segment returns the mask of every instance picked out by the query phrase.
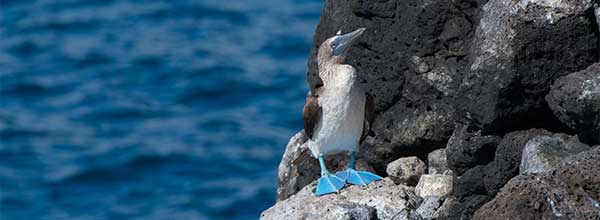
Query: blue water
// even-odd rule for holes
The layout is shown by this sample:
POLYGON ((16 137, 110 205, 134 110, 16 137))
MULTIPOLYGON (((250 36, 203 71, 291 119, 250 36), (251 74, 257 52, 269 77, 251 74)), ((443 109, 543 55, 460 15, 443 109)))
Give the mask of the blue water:
POLYGON ((1 0, 0 8, 0 220, 74 219, 258 219, 260 212, 275 202, 277 166, 288 138, 301 128, 301 109, 306 91, 306 63, 313 35, 323 4, 322 0, 265 0, 261 1, 229 0, 110 1, 106 0, 57 1, 53 0, 1 0))

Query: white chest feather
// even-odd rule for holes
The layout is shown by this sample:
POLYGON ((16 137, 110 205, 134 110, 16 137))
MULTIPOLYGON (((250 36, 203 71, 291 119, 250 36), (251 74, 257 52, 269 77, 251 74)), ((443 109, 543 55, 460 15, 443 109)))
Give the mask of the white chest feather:
POLYGON ((319 98, 319 104, 322 108, 322 119, 318 124, 312 141, 311 148, 314 155, 325 154, 343 151, 350 151, 355 150, 361 137, 364 124, 365 93, 356 83, 356 77, 353 67, 346 66, 350 68, 342 68, 342 71, 348 72, 337 72, 334 77, 325 82, 322 94, 319 98))

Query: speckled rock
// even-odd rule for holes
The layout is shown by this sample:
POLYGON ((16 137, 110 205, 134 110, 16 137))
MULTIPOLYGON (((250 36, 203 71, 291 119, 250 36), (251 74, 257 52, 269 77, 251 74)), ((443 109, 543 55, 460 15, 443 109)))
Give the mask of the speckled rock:
POLYGON ((600 180, 600 148, 595 148, 590 151, 583 152, 566 159, 558 165, 555 171, 536 174, 522 175, 514 178, 503 188, 496 198, 479 209, 472 218, 476 220, 483 219, 489 220, 512 219, 600 219, 600 213, 600 180))
POLYGON ((427 174, 421 176, 419 182, 415 188, 415 192, 418 196, 423 197, 427 197, 431 196, 441 198, 445 198, 449 196, 452 192, 453 188, 453 176, 449 175, 437 174, 427 174))
POLYGON ((428 174, 452 174, 452 172, 448 167, 447 157, 446 150, 444 147, 443 149, 439 149, 432 152, 428 154, 428 174))
POLYGON ((388 178, 384 178, 383 180, 374 182, 366 187, 352 185, 345 188, 338 194, 330 194, 318 197, 313 194, 316 186, 316 182, 312 183, 296 194, 285 200, 278 203, 261 214, 261 220, 277 220, 284 219, 288 220, 311 219, 323 219, 327 210, 335 209, 345 213, 344 210, 336 207, 345 204, 356 204, 376 208, 377 219, 383 220, 400 219, 421 219, 415 210, 418 205, 418 198, 414 193, 414 188, 396 184, 388 178))
POLYGON ((429 197, 425 197, 423 201, 416 211, 420 214, 423 219, 433 219, 438 209, 441 205, 444 199, 437 197, 427 196, 429 197))
POLYGON ((545 172, 551 170, 565 158, 571 155, 584 151, 590 150, 590 147, 584 144, 580 143, 577 137, 573 137, 563 134, 556 134, 552 136, 539 136, 535 137, 528 142, 523 150, 523 154, 520 166, 520 174, 528 174, 545 172))
POLYGON ((324 214, 316 219, 327 219, 350 220, 377 220, 376 208, 370 206, 353 203, 348 203, 346 204, 336 204, 331 207, 333 208, 328 209, 327 212, 321 213, 324 214))
POLYGON ((410 157, 400 158, 388 164, 386 171, 390 178, 395 182, 400 184, 404 184, 414 186, 418 183, 419 179, 425 172, 427 167, 426 167, 425 163, 418 158, 413 156, 414 157, 410 157))
POLYGON ((580 132, 582 140, 588 143, 593 144, 600 143, 600 63, 597 63, 584 70, 567 75, 556 80, 550 92, 546 97, 548 104, 554 113, 559 119, 570 127, 580 132))

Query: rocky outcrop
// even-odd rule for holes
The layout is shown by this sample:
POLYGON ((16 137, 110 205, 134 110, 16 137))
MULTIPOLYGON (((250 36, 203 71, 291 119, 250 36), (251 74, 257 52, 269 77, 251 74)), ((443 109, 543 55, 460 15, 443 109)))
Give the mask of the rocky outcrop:
MULTIPOLYGON (((352 186, 343 189, 340 194, 315 197, 311 193, 319 173, 318 163, 302 144, 306 137, 296 135, 288 145, 279 170, 278 203, 263 214, 263 219, 309 219, 314 218, 369 219, 374 209, 378 219, 389 219, 392 212, 398 212, 398 219, 470 219, 475 211, 488 202, 500 205, 512 199, 524 199, 515 194, 518 187, 530 188, 539 183, 550 192, 579 194, 579 189, 556 182, 548 182, 551 174, 545 170, 566 170, 564 158, 585 148, 551 153, 540 151, 523 151, 533 138, 532 146, 543 147, 541 136, 573 140, 577 138, 589 146, 600 143, 599 127, 600 118, 597 80, 600 75, 600 34, 593 4, 600 4, 597 0, 440 0, 389 0, 375 1, 353 0, 327 0, 315 36, 309 60, 308 82, 312 90, 322 82, 317 76, 316 53, 318 45, 339 30, 346 32, 364 26, 367 30, 351 50, 347 61, 357 69, 361 84, 375 100, 377 116, 369 134, 360 145, 358 152, 360 169, 372 169, 387 180, 365 188, 352 186), (451 180, 451 194, 443 197, 421 193, 415 195, 414 189, 404 184, 414 184, 416 175, 428 179, 432 173, 451 180), (420 158, 428 167, 428 174, 423 175, 420 162, 414 173, 406 172, 396 160, 407 157, 420 158), (526 168, 540 161, 546 161, 542 173, 518 175, 522 160, 526 168), (402 192, 401 202, 395 203, 382 195, 402 192), (533 155, 554 159, 538 160, 533 155), (326 209, 333 210, 334 214, 322 213, 326 209)), ((343 170, 348 158, 345 154, 327 156, 327 165, 333 170, 343 170)), ((506 205, 504 217, 526 210, 506 205)), ((532 189, 530 202, 541 198, 538 190, 532 189)), ((494 215, 490 210, 478 212, 476 217, 494 215)), ((600 184, 590 173, 584 173, 585 179, 600 184)), ((542 213, 546 208, 539 206, 536 210, 542 213)), ((580 172, 592 172, 587 168, 580 172)), ((578 217, 583 215, 564 215, 578 217)))
POLYGON ((274 206, 262 213, 261 220, 277 220, 284 219, 288 220, 303 219, 338 219, 336 218, 325 218, 330 215, 329 211, 334 210, 338 212, 337 216, 350 216, 357 212, 364 216, 369 216, 364 212, 371 212, 363 206, 373 207, 376 211, 377 219, 383 220, 390 219, 420 219, 420 216, 416 213, 415 208, 420 204, 421 200, 414 193, 414 188, 396 184, 388 178, 383 179, 385 180, 375 182, 367 187, 363 187, 354 185, 343 189, 340 194, 331 194, 317 197, 313 194, 317 183, 315 181, 288 199, 278 203, 274 206), (356 207, 360 207, 361 211, 356 208, 347 208, 352 206, 356 207))
POLYGON ((584 70, 567 75, 556 80, 550 92, 546 97, 548 104, 554 113, 559 119, 570 127, 582 132, 580 136, 589 144, 596 144, 600 143, 600 63, 597 63, 584 70))
POLYGON ((597 147, 593 150, 581 153, 563 161, 554 171, 528 175, 519 176, 513 179, 504 187, 496 198, 476 212, 473 219, 484 219, 488 220, 501 219, 600 219, 600 170, 600 148, 597 147))

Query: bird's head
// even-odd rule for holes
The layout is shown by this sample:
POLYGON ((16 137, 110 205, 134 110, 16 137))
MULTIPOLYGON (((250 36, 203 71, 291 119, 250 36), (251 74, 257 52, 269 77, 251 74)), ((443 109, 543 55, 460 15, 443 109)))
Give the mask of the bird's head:
POLYGON ((360 36, 361 36, 366 29, 364 28, 360 28, 352 32, 345 34, 341 35, 341 30, 337 32, 337 34, 323 42, 319 48, 317 59, 320 66, 326 63, 340 64, 344 62, 349 48, 356 40, 360 36))

